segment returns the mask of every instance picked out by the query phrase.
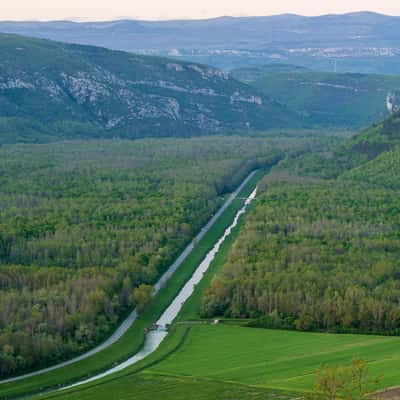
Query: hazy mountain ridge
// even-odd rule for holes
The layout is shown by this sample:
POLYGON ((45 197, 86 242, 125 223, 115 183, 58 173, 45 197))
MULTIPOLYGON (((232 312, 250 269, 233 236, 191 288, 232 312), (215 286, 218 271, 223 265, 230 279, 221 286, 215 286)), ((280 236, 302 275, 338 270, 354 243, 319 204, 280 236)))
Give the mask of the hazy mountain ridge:
POLYGON ((350 47, 349 43, 354 46, 385 47, 398 46, 397 35, 400 28, 400 17, 389 16, 367 12, 309 17, 292 14, 286 14, 271 16, 245 17, 224 17, 202 20, 175 20, 159 21, 121 20, 101 22, 82 22, 60 21, 39 22, 31 21, 22 22, 6 21, 0 22, 0 30, 6 32, 35 35, 57 39, 72 40, 78 43, 100 44, 98 41, 107 39, 116 46, 125 50, 150 49, 163 49, 167 43, 173 48, 218 47, 244 48, 246 43, 251 43, 253 48, 262 48, 269 43, 287 43, 296 44, 300 47, 310 46, 317 49, 321 43, 329 41, 333 45, 350 47), (132 35, 141 35, 142 42, 132 42, 133 36, 127 37, 120 42, 119 34, 132 35), (111 31, 115 37, 109 36, 111 31), (177 33, 183 34, 177 37, 177 33))
POLYGON ((364 72, 399 73, 400 46, 398 40, 400 32, 400 17, 389 16, 368 12, 360 12, 341 15, 326 15, 315 17, 307 17, 289 14, 261 17, 224 17, 206 20, 152 21, 129 20, 78 23, 66 21, 40 22, 0 22, 0 31, 76 43, 103 46, 114 49, 161 55, 170 55, 227 68, 238 66, 259 65, 278 60, 284 62, 333 71, 335 59, 339 71, 364 72))
POLYGON ((167 59, 142 56, 94 47, 67 44, 3 34, 0 38, 0 129, 3 142, 14 142, 13 131, 28 138, 21 137, 17 140, 30 141, 31 132, 43 131, 46 136, 113 136, 132 137, 155 136, 185 136, 196 134, 255 129, 262 129, 290 125, 290 113, 282 106, 255 90, 233 79, 227 73, 211 67, 190 63, 177 62, 167 59))

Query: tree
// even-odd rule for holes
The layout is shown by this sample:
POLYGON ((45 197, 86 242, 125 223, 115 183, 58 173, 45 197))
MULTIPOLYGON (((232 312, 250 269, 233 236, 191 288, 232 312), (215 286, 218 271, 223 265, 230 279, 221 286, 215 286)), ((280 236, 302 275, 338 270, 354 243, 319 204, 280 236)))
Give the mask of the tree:
POLYGON ((132 295, 132 299, 134 303, 136 306, 137 311, 140 313, 144 311, 152 298, 153 294, 153 290, 154 290, 152 286, 144 284, 141 284, 140 286, 134 289, 132 295))
POLYGON ((349 366, 324 367, 317 371, 317 380, 311 394, 307 394, 303 396, 304 399, 327 400, 364 400, 368 398, 372 392, 376 390, 382 376, 371 376, 368 365, 363 359, 354 358, 349 366))

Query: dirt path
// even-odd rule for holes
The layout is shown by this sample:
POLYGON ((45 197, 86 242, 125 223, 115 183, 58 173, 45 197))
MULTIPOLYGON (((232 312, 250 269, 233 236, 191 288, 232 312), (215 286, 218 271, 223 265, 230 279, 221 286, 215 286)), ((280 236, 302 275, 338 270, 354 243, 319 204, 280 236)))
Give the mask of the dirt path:
POLYGON ((390 388, 383 391, 378 391, 374 397, 377 399, 388 400, 395 400, 400 399, 400 387, 396 387, 394 388, 390 388))

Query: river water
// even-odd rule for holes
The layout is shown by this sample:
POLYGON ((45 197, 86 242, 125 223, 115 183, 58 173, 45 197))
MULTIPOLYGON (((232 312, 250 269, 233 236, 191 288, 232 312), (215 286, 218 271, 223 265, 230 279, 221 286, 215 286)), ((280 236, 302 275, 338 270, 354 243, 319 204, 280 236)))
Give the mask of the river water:
POLYGON ((172 324, 185 303, 192 294, 196 286, 201 280, 208 269, 225 240, 237 225, 241 216, 246 212, 249 204, 256 198, 257 187, 245 201, 244 205, 237 213, 233 221, 211 250, 209 251, 192 276, 172 302, 156 322, 157 330, 148 331, 143 348, 133 356, 124 362, 104 372, 87 379, 65 387, 59 390, 63 390, 81 385, 97 380, 124 369, 136 363, 155 351, 163 341, 167 335, 167 329, 168 325, 172 324))

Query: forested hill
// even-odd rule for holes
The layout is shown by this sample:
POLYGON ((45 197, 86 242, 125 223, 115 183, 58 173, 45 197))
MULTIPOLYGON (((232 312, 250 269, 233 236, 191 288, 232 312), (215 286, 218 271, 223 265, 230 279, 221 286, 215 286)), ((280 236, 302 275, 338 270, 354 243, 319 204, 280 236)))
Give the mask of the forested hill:
POLYGON ((351 73, 320 72, 292 65, 276 63, 257 68, 245 68, 232 71, 232 76, 262 91, 267 95, 285 104, 292 109, 307 116, 313 125, 319 127, 341 127, 358 129, 369 126, 376 121, 384 119, 394 110, 400 106, 400 76, 394 75, 386 75, 351 73))
POLYGON ((346 147, 352 152, 362 154, 369 159, 375 158, 378 155, 384 151, 389 150, 399 144, 400 144, 400 112, 396 112, 388 118, 381 122, 373 125, 369 128, 364 130, 359 134, 355 136, 346 143, 346 147))
POLYGON ((293 116, 281 105, 260 94, 254 89, 231 78, 225 73, 212 67, 132 54, 95 47, 66 44, 38 39, 32 39, 14 35, 0 34, 0 143, 30 142, 79 137, 123 137, 132 138, 150 136, 187 136, 195 134, 261 129, 287 126, 296 123, 293 116))
POLYGON ((357 136, 354 140, 349 142, 348 145, 353 153, 358 152, 361 159, 368 159, 368 161, 359 165, 352 169, 343 173, 339 178, 343 181, 353 181, 365 186, 371 186, 399 190, 400 188, 399 176, 400 168, 400 112, 392 116, 380 124, 376 125, 357 136))
POLYGON ((346 172, 350 171, 354 168, 361 167, 392 150, 398 148, 400 144, 400 112, 397 111, 383 121, 376 123, 357 134, 338 146, 328 151, 318 154, 308 154, 300 157, 294 161, 290 168, 298 174, 314 175, 325 178, 336 178, 346 172))
POLYGON ((383 121, 372 126, 362 131, 346 142, 336 151, 335 158, 341 165, 342 172, 353 168, 375 159, 382 154, 397 147, 400 143, 400 111, 392 115, 383 121))

